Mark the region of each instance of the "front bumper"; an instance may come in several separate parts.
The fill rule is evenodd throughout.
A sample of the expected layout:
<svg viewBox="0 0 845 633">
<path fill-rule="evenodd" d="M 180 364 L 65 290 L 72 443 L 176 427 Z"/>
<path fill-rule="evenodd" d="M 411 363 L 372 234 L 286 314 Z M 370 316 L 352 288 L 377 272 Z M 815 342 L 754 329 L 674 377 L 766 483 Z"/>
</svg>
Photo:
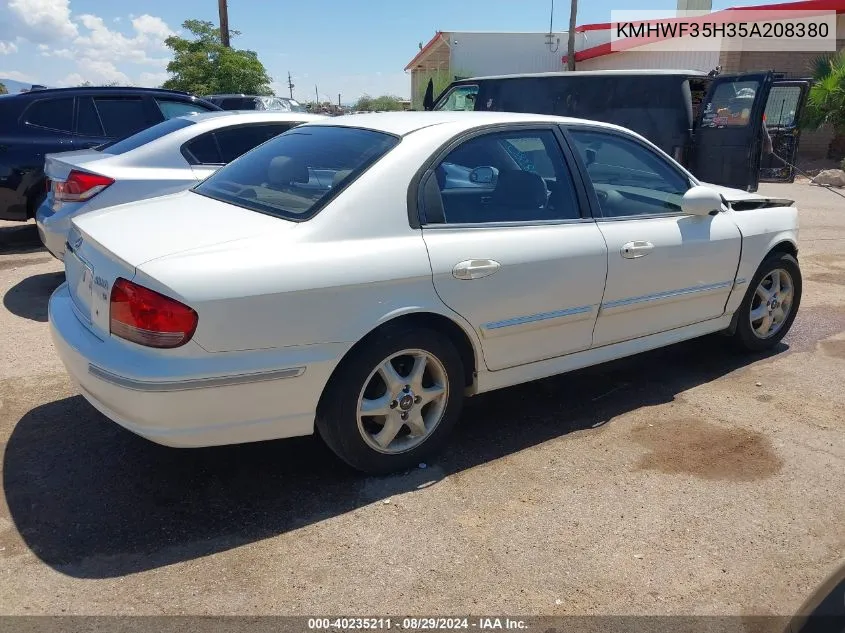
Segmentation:
<svg viewBox="0 0 845 633">
<path fill-rule="evenodd" d="M 67 284 L 62 284 L 49 299 L 49 318 L 51 335 L 61 360 L 84 397 L 103 414 L 125 428 L 156 443 L 176 447 L 197 447 L 241 443 L 313 434 L 316 406 L 332 371 L 348 347 L 344 343 L 248 352 L 209 353 L 196 346 L 197 354 L 190 356 L 172 356 L 106 336 L 101 339 L 84 326 L 75 313 Z"/>
</svg>

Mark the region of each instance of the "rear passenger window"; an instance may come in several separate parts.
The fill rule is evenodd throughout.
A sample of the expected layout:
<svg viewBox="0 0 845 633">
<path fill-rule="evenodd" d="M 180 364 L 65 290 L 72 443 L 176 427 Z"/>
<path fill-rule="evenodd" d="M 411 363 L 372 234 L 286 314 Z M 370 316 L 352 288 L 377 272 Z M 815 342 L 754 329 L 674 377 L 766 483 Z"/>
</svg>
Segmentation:
<svg viewBox="0 0 845 633">
<path fill-rule="evenodd" d="M 292 127 L 292 123 L 282 124 L 257 125 L 233 127 L 219 130 L 215 133 L 223 162 L 228 163 L 255 147 L 284 132 Z"/>
<path fill-rule="evenodd" d="M 467 140 L 450 152 L 434 171 L 435 187 L 429 182 L 425 185 L 424 204 L 426 223 L 464 224 L 469 223 L 527 222 L 580 219 L 580 212 L 572 178 L 555 135 L 549 130 L 486 134 Z"/>
<path fill-rule="evenodd" d="M 223 164 L 218 146 L 213 132 L 208 132 L 190 141 L 183 146 L 182 153 L 191 164 L 207 164 L 216 165 Z"/>
<path fill-rule="evenodd" d="M 73 98 L 61 98 L 57 99 L 48 99 L 36 101 L 26 110 L 25 121 L 28 125 L 56 131 L 67 132 L 72 132 Z"/>
<path fill-rule="evenodd" d="M 92 98 L 89 97 L 79 98 L 79 106 L 77 125 L 77 134 L 84 136 L 103 137 L 104 131 Z"/>
<path fill-rule="evenodd" d="M 151 125 L 158 121 L 149 121 L 143 100 L 139 98 L 107 98 L 99 97 L 94 100 L 107 137 L 116 138 L 126 137 Z"/>
</svg>

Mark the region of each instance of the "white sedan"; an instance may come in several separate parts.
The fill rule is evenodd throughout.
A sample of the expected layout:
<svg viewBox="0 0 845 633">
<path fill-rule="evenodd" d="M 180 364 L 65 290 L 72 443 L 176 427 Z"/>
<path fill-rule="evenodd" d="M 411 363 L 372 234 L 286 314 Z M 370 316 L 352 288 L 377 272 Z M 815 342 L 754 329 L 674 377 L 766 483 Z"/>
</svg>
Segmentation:
<svg viewBox="0 0 845 633">
<path fill-rule="evenodd" d="M 789 330 L 799 306 L 802 279 L 797 260 L 797 210 L 792 202 L 702 184 L 654 145 L 623 127 L 528 113 L 377 113 L 337 118 L 298 126 L 240 157 L 189 191 L 89 213 L 74 220 L 65 259 L 67 281 L 51 297 L 49 315 L 53 340 L 70 374 L 92 406 L 134 433 L 170 447 L 198 447 L 318 434 L 343 460 L 363 471 L 385 472 L 411 467 L 442 446 L 459 418 L 464 398 L 720 331 L 751 351 L 773 347 Z M 315 187 L 312 173 L 334 174 Z"/>
</svg>

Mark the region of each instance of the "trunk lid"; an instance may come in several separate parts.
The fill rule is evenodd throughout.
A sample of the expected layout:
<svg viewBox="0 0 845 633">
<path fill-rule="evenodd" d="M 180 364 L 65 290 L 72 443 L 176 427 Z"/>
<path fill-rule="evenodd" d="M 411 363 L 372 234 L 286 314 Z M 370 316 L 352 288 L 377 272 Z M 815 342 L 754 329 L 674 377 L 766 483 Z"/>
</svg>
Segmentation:
<svg viewBox="0 0 845 633">
<path fill-rule="evenodd" d="M 141 264 L 158 258 L 274 232 L 287 232 L 295 227 L 296 223 L 273 217 L 207 198 L 190 191 L 90 212 L 74 219 L 69 233 L 65 258 L 66 278 L 75 309 L 82 322 L 96 335 L 104 337 L 109 335 L 109 308 L 111 288 L 118 277 L 132 280 Z"/>
<path fill-rule="evenodd" d="M 83 150 L 46 154 L 44 171 L 46 176 L 52 180 L 66 180 L 71 170 L 75 169 L 95 173 L 105 173 L 98 170 L 98 163 L 107 163 L 110 158 L 114 158 L 113 155 L 98 151 L 89 149 Z"/>
<path fill-rule="evenodd" d="M 72 221 L 77 228 L 132 267 L 166 256 L 269 233 L 289 230 L 295 227 L 295 223 L 215 200 L 190 191 L 178 193 L 97 210 L 78 217 Z"/>
</svg>

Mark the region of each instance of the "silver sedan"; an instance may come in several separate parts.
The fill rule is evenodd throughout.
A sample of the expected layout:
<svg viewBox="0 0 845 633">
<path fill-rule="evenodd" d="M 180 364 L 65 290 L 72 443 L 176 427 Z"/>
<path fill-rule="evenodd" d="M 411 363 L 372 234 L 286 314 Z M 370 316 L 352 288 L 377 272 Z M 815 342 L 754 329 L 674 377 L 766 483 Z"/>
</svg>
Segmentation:
<svg viewBox="0 0 845 633">
<path fill-rule="evenodd" d="M 66 241 L 72 218 L 89 211 L 177 192 L 192 187 L 224 165 L 253 148 L 301 123 L 326 118 L 320 115 L 292 112 L 260 111 L 230 111 L 187 115 L 173 118 L 124 139 L 85 150 L 48 154 L 45 163 L 45 171 L 50 188 L 48 194 L 36 213 L 36 221 L 41 241 L 56 258 L 63 259 Z"/>
</svg>

